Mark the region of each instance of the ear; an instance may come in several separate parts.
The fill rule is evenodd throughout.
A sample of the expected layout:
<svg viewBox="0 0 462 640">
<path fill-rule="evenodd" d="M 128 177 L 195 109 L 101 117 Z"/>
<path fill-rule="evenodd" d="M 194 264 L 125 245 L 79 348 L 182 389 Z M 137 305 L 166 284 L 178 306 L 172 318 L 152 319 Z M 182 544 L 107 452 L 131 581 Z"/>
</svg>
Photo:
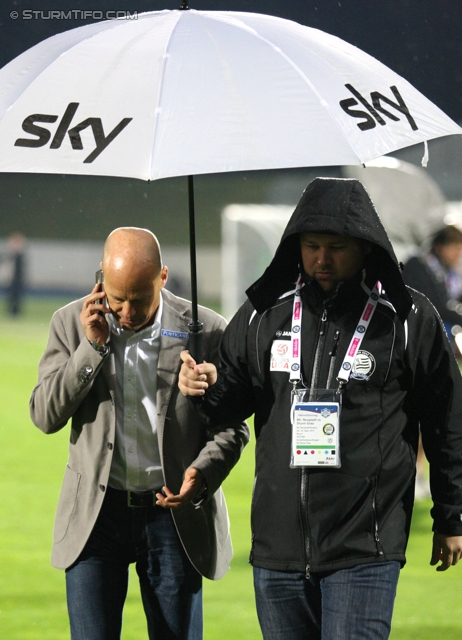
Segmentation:
<svg viewBox="0 0 462 640">
<path fill-rule="evenodd" d="M 167 266 L 163 266 L 161 270 L 161 288 L 162 290 L 165 286 L 167 282 L 168 278 L 168 268 Z"/>
</svg>

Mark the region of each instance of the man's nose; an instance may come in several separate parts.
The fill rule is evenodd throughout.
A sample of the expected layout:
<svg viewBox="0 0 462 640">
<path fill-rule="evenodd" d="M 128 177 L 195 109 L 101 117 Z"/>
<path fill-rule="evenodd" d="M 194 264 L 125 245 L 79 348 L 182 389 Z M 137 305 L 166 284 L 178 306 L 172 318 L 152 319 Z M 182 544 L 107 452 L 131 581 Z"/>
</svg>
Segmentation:
<svg viewBox="0 0 462 640">
<path fill-rule="evenodd" d="M 330 263 L 330 253 L 328 249 L 319 249 L 318 254 L 318 263 L 321 265 L 325 265 Z"/>
<path fill-rule="evenodd" d="M 131 318 L 135 314 L 135 310 L 133 306 L 130 302 L 126 301 L 125 301 L 122 306 L 121 313 L 121 317 L 126 318 Z"/>
</svg>

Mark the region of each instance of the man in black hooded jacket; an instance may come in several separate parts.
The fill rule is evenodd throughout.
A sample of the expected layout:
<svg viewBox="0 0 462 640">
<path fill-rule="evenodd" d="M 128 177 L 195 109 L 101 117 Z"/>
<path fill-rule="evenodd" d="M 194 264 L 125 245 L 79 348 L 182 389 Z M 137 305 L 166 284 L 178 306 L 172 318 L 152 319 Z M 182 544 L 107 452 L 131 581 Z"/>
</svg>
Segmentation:
<svg viewBox="0 0 462 640">
<path fill-rule="evenodd" d="M 393 249 L 367 192 L 357 180 L 317 178 L 306 189 L 285 231 L 275 257 L 261 278 L 247 290 L 248 298 L 229 325 L 222 339 L 220 372 L 207 363 L 197 365 L 185 351 L 179 386 L 184 395 L 202 396 L 195 400 L 210 420 L 241 420 L 255 413 L 256 469 L 252 506 L 252 552 L 258 617 L 265 640 L 388 638 L 399 570 L 404 565 L 414 494 L 416 451 L 420 429 L 430 468 L 434 529 L 431 562 L 440 572 L 457 563 L 462 554 L 462 380 L 440 319 L 425 296 L 405 287 Z"/>
</svg>

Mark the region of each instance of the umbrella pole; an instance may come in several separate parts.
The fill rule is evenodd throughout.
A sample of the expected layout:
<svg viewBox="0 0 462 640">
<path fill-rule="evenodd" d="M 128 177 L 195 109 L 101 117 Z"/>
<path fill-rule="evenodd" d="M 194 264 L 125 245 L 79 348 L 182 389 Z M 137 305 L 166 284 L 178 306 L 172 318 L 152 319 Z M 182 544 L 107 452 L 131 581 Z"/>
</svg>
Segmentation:
<svg viewBox="0 0 462 640">
<path fill-rule="evenodd" d="M 198 321 L 197 279 L 196 248 L 195 219 L 194 190 L 193 176 L 191 174 L 188 178 L 189 221 L 190 249 L 191 294 L 192 310 L 192 322 L 188 324 L 189 330 L 189 352 L 197 363 L 203 363 L 202 334 L 203 323 Z"/>
</svg>

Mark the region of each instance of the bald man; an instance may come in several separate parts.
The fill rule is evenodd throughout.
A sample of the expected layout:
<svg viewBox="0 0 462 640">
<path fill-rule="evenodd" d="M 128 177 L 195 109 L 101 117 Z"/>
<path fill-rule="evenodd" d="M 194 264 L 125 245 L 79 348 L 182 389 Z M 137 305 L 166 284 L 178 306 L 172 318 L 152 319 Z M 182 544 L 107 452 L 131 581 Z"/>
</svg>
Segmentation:
<svg viewBox="0 0 462 640">
<path fill-rule="evenodd" d="M 168 275 L 156 237 L 149 230 L 127 227 L 114 230 L 105 242 L 102 264 L 104 290 L 97 284 L 89 296 L 59 309 L 52 318 L 48 345 L 39 365 L 38 383 L 31 395 L 30 407 L 33 423 L 47 434 L 59 431 L 71 420 L 69 455 L 55 521 L 52 565 L 66 571 L 66 588 L 72 640 L 119 640 L 130 564 L 135 562 L 150 640 L 198 640 L 202 638 L 202 576 L 218 580 L 228 569 L 232 553 L 226 505 L 220 486 L 238 459 L 250 435 L 246 423 L 206 424 L 178 389 L 179 353 L 187 347 L 191 304 L 164 289 Z M 218 345 L 225 326 L 224 318 L 207 309 L 199 308 L 199 319 L 203 322 L 204 359 L 216 363 Z"/>
</svg>

